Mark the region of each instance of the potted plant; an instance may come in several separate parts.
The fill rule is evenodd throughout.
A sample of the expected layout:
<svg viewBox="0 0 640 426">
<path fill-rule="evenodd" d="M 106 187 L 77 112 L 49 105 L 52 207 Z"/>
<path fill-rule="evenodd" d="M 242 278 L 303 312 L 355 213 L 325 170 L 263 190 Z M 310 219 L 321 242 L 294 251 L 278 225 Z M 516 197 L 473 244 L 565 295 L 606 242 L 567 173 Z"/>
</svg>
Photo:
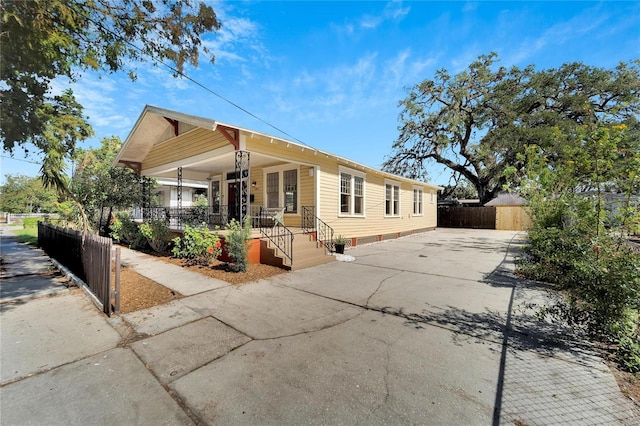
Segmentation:
<svg viewBox="0 0 640 426">
<path fill-rule="evenodd" d="M 339 235 L 334 238 L 333 243 L 335 252 L 339 254 L 344 254 L 344 250 L 347 240 L 343 235 Z"/>
</svg>

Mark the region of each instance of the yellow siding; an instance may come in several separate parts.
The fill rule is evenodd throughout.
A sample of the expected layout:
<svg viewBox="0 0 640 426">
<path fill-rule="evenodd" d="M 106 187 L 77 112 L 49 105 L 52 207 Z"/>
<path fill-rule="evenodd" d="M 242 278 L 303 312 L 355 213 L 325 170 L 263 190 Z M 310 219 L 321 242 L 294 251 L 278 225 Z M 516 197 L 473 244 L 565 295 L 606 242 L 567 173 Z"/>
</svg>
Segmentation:
<svg viewBox="0 0 640 426">
<path fill-rule="evenodd" d="M 149 169 L 217 149 L 230 144 L 220 133 L 200 128 L 191 132 L 181 135 L 166 142 L 154 146 L 143 162 L 142 169 Z"/>
<path fill-rule="evenodd" d="M 308 166 L 300 166 L 300 186 L 299 190 L 300 194 L 300 207 L 304 206 L 315 206 L 315 176 L 310 176 L 310 170 L 313 170 L 313 168 Z M 300 214 L 302 213 L 301 208 L 300 209 Z"/>
<path fill-rule="evenodd" d="M 413 216 L 413 192 L 414 184 L 409 182 L 395 181 L 400 183 L 401 190 L 400 203 L 400 217 L 385 217 L 385 177 L 371 172 L 366 173 L 365 186 L 365 217 L 338 217 L 339 199 L 339 173 L 338 164 L 334 162 L 333 166 L 322 169 L 320 185 L 321 189 L 321 205 L 320 218 L 330 225 L 337 234 L 342 234 L 349 238 L 402 233 L 413 230 L 436 227 L 437 223 L 437 203 L 430 203 L 430 187 L 423 187 L 423 216 Z"/>
<path fill-rule="evenodd" d="M 250 178 L 251 182 L 256 182 L 256 187 L 251 186 L 250 193 L 254 195 L 254 200 L 252 204 L 257 205 L 264 205 L 263 195 L 264 181 L 263 171 L 262 168 L 251 168 L 250 173 Z"/>
</svg>

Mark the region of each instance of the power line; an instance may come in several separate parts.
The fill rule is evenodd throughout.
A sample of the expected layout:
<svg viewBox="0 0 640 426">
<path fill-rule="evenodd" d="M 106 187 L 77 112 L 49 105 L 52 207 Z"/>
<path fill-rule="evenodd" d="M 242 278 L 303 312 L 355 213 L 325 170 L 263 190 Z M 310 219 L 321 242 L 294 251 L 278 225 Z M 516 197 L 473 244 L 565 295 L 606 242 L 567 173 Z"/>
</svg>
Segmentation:
<svg viewBox="0 0 640 426">
<path fill-rule="evenodd" d="M 176 74 L 182 77 L 208 92 L 221 99 L 236 108 L 290 138 L 308 147 L 313 149 L 313 147 L 302 141 L 294 136 L 274 125 L 248 110 L 227 98 L 187 75 L 183 72 L 176 69 L 176 68 L 160 59 L 147 54 L 140 48 L 112 30 L 104 26 L 102 22 L 97 22 L 89 16 L 85 18 L 104 31 L 109 33 L 137 51 L 148 57 L 154 62 L 163 65 Z"/>
<path fill-rule="evenodd" d="M 15 158 L 10 156 L 0 155 L 1 158 L 9 159 L 11 160 L 20 161 L 33 164 L 39 165 L 42 163 L 27 160 L 25 159 L 21 159 Z"/>
</svg>

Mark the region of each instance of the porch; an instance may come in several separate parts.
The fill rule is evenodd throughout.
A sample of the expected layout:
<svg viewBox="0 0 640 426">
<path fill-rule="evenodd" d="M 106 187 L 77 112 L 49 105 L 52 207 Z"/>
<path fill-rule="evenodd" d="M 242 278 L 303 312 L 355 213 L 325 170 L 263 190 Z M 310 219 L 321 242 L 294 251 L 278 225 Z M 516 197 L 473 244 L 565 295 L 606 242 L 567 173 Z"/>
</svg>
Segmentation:
<svg viewBox="0 0 640 426">
<path fill-rule="evenodd" d="M 263 263 L 289 269 L 300 269 L 333 261 L 333 230 L 325 223 L 315 216 L 315 206 L 303 206 L 300 227 L 288 227 L 283 224 L 283 209 L 278 209 L 280 213 L 259 205 L 252 205 L 249 210 L 249 222 L 251 229 L 249 259 L 251 263 Z M 232 219 L 238 220 L 237 209 L 229 206 L 196 206 L 187 208 L 159 207 L 136 209 L 133 213 L 133 219 L 139 221 L 158 220 L 166 222 L 170 229 L 177 233 L 183 232 L 186 226 L 201 226 L 204 222 L 211 230 L 215 230 L 223 238 L 230 232 L 226 228 Z"/>
</svg>

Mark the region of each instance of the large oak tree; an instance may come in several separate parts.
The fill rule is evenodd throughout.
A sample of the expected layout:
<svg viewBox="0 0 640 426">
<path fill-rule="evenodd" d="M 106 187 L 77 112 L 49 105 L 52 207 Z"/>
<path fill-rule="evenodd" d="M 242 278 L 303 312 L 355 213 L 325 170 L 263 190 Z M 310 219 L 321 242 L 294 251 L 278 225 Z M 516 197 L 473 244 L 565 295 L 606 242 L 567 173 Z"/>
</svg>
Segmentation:
<svg viewBox="0 0 640 426">
<path fill-rule="evenodd" d="M 399 129 L 400 134 L 383 166 L 385 170 L 414 178 L 424 177 L 427 163 L 432 160 L 449 168 L 455 181 L 462 176 L 475 187 L 482 203 L 489 201 L 506 185 L 517 186 L 517 179 L 523 174 L 516 171 L 525 165 L 519 158 L 527 146 L 534 145 L 542 147 L 542 152 L 552 163 L 562 150 L 556 145 L 578 143 L 581 126 L 623 124 L 636 129 L 640 110 L 640 61 L 621 63 L 614 69 L 602 69 L 578 63 L 568 63 L 554 69 L 536 70 L 533 65 L 525 68 L 497 66 L 497 54 L 481 55 L 465 71 L 453 76 L 445 69 L 436 72 L 434 79 L 428 79 L 410 88 L 407 98 L 400 102 L 401 109 Z"/>
</svg>

